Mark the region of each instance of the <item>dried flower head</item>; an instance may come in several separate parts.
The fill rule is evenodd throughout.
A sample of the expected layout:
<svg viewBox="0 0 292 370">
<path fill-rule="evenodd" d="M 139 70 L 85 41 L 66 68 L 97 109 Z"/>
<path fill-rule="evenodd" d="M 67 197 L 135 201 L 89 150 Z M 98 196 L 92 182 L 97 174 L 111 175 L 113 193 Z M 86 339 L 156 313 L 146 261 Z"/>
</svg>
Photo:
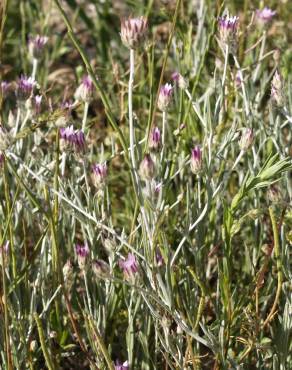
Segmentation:
<svg viewBox="0 0 292 370">
<path fill-rule="evenodd" d="M 191 170 L 193 173 L 197 175 L 201 173 L 203 165 L 202 156 L 202 152 L 200 147 L 199 146 L 195 146 L 195 147 L 191 152 L 191 163 L 190 161 Z"/>
<path fill-rule="evenodd" d="M 37 35 L 36 37 L 32 38 L 29 39 L 29 52 L 32 58 L 38 59 L 42 56 L 44 49 L 44 48 L 48 41 L 48 37 L 44 36 Z"/>
<path fill-rule="evenodd" d="M 239 143 L 239 146 L 242 151 L 247 151 L 252 145 L 254 138 L 254 134 L 252 129 L 250 128 L 245 128 L 242 133 Z"/>
<path fill-rule="evenodd" d="M 79 267 L 81 268 L 79 269 L 84 269 L 87 263 L 87 262 L 89 255 L 90 252 L 87 244 L 83 245 L 77 244 L 75 248 L 76 249 L 76 253 Z"/>
<path fill-rule="evenodd" d="M 154 127 L 151 131 L 150 133 L 149 142 L 149 149 L 154 151 L 158 151 L 160 149 L 161 145 L 161 133 L 158 127 Z"/>
<path fill-rule="evenodd" d="M 110 266 L 104 261 L 99 259 L 93 261 L 92 266 L 93 271 L 98 278 L 106 278 L 110 276 Z"/>
<path fill-rule="evenodd" d="M 40 114 L 41 111 L 42 99 L 43 98 L 42 95 L 36 95 L 33 100 L 34 106 L 35 114 Z"/>
<path fill-rule="evenodd" d="M 224 47 L 228 46 L 229 48 L 230 53 L 236 53 L 238 40 L 238 32 L 239 18 L 236 16 L 232 17 L 226 16 L 222 17 L 219 17 L 218 23 L 219 27 L 219 32 L 220 40 L 222 44 Z"/>
<path fill-rule="evenodd" d="M 32 94 L 35 84 L 36 86 L 36 81 L 31 77 L 27 77 L 23 75 L 19 79 L 16 90 L 16 94 L 17 98 L 21 101 L 24 101 L 30 98 Z"/>
<path fill-rule="evenodd" d="M 267 7 L 262 8 L 264 9 L 257 9 L 256 12 L 256 18 L 257 22 L 261 25 L 265 25 L 265 24 L 269 23 L 276 14 L 276 11 L 274 11 L 271 9 Z"/>
<path fill-rule="evenodd" d="M 61 128 L 60 131 L 60 147 L 62 151 L 68 151 L 72 150 L 77 152 L 79 153 L 84 151 L 86 147 L 85 136 L 82 130 L 75 130 L 73 129 L 73 125 L 72 125 L 65 128 Z"/>
<path fill-rule="evenodd" d="M 102 163 L 104 164 L 94 164 L 92 167 L 92 178 L 94 186 L 98 189 L 102 189 L 105 186 L 107 178 L 107 167 L 106 163 Z"/>
<path fill-rule="evenodd" d="M 126 280 L 132 280 L 139 271 L 139 267 L 138 263 L 134 254 L 130 253 L 129 253 L 127 258 L 126 260 L 122 260 L 122 258 L 119 262 L 119 267 L 123 270 L 124 276 Z"/>
<path fill-rule="evenodd" d="M 276 102 L 276 104 L 280 107 L 284 105 L 285 104 L 284 85 L 282 78 L 278 71 L 276 71 L 273 77 L 271 85 L 271 96 L 272 100 Z"/>
<path fill-rule="evenodd" d="M 272 203 L 276 204 L 281 202 L 283 199 L 283 195 L 281 191 L 280 187 L 274 184 L 270 186 L 267 192 L 268 200 Z"/>
<path fill-rule="evenodd" d="M 180 73 L 176 72 L 175 71 L 172 75 L 172 79 L 176 84 L 177 82 L 178 87 L 183 90 L 187 89 L 188 87 L 188 82 Z"/>
<path fill-rule="evenodd" d="M 147 36 L 148 24 L 147 18 L 143 17 L 140 17 L 136 18 L 132 18 L 126 19 L 121 21 L 121 39 L 124 45 L 130 49 L 135 49 L 142 44 L 143 44 Z"/>
<path fill-rule="evenodd" d="M 162 111 L 166 111 L 171 101 L 173 92 L 173 88 L 172 85 L 167 83 L 168 84 L 163 85 L 160 89 L 158 100 L 158 108 Z"/>
<path fill-rule="evenodd" d="M 146 154 L 144 158 L 140 164 L 139 171 L 141 178 L 146 181 L 154 178 L 156 170 L 154 161 L 153 161 L 151 156 L 150 154 Z"/>
<path fill-rule="evenodd" d="M 125 361 L 122 365 L 121 362 L 117 360 L 115 366 L 115 370 L 129 370 L 129 366 L 128 361 Z"/>
<path fill-rule="evenodd" d="M 88 75 L 83 77 L 82 82 L 77 89 L 75 93 L 75 99 L 81 101 L 89 103 L 92 100 L 93 96 L 94 87 L 93 82 L 90 76 Z"/>
</svg>

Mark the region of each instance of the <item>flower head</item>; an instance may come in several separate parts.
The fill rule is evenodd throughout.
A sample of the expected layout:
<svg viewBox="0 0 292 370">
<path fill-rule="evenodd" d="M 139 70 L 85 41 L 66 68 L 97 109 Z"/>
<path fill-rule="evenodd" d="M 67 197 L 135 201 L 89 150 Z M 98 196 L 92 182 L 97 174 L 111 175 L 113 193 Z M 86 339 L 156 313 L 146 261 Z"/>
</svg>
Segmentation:
<svg viewBox="0 0 292 370">
<path fill-rule="evenodd" d="M 93 82 L 90 76 L 88 75 L 83 77 L 82 82 L 77 89 L 75 93 L 75 97 L 77 101 L 78 100 L 89 103 L 92 100 L 93 96 L 94 87 Z"/>
<path fill-rule="evenodd" d="M 254 134 L 252 129 L 250 128 L 245 128 L 242 133 L 242 134 L 241 138 L 239 142 L 239 146 L 241 150 L 246 151 L 250 148 L 253 142 L 254 138 Z"/>
<path fill-rule="evenodd" d="M 22 75 L 19 80 L 17 85 L 16 94 L 18 99 L 24 101 L 30 98 L 33 91 L 34 86 L 36 85 L 36 81 L 31 77 L 27 77 L 23 75 Z"/>
<path fill-rule="evenodd" d="M 138 263 L 134 254 L 130 253 L 129 253 L 127 258 L 126 260 L 122 260 L 122 258 L 119 262 L 119 266 L 123 271 L 126 280 L 129 280 L 135 277 L 135 276 L 139 271 L 139 267 Z"/>
<path fill-rule="evenodd" d="M 42 56 L 44 48 L 47 43 L 49 37 L 37 35 L 36 37 L 32 38 L 29 39 L 29 52 L 32 57 L 36 59 L 38 59 Z"/>
<path fill-rule="evenodd" d="M 96 188 L 100 189 L 103 188 L 106 183 L 107 175 L 107 167 L 106 163 L 102 163 L 104 164 L 94 164 L 92 167 L 92 176 L 93 182 Z"/>
<path fill-rule="evenodd" d="M 178 72 L 174 72 L 171 77 L 172 77 L 172 79 L 176 84 L 177 82 L 178 87 L 183 90 L 187 89 L 188 85 L 188 81 L 179 73 Z"/>
<path fill-rule="evenodd" d="M 271 85 L 271 97 L 273 101 L 275 101 L 278 106 L 282 106 L 285 104 L 284 85 L 282 78 L 278 71 L 276 71 L 273 77 Z"/>
<path fill-rule="evenodd" d="M 85 136 L 82 130 L 74 130 L 73 125 L 72 125 L 65 128 L 62 127 L 60 130 L 60 137 L 61 141 L 60 144 L 61 150 L 74 150 L 78 152 L 81 152 L 85 150 L 86 144 L 85 140 Z"/>
<path fill-rule="evenodd" d="M 146 181 L 147 180 L 152 180 L 155 175 L 156 170 L 155 165 L 150 154 L 146 154 L 144 158 L 140 164 L 139 171 L 141 178 Z"/>
<path fill-rule="evenodd" d="M 83 245 L 77 244 L 75 248 L 78 262 L 80 269 L 84 269 L 86 265 L 88 257 L 90 252 L 87 244 Z"/>
<path fill-rule="evenodd" d="M 173 88 L 172 85 L 167 83 L 168 84 L 163 85 L 160 89 L 158 100 L 158 108 L 162 111 L 166 111 L 170 103 L 172 96 L 173 92 Z"/>
<path fill-rule="evenodd" d="M 150 133 L 149 142 L 149 149 L 155 151 L 159 150 L 159 149 L 161 145 L 161 133 L 158 127 L 154 127 L 151 131 Z"/>
<path fill-rule="evenodd" d="M 237 16 L 229 17 L 230 16 L 226 16 L 222 17 L 219 17 L 218 23 L 219 27 L 219 32 L 220 40 L 223 46 L 229 46 L 230 51 L 231 53 L 235 53 L 237 48 L 237 35 L 238 31 L 239 19 Z"/>
<path fill-rule="evenodd" d="M 195 147 L 191 152 L 191 171 L 195 174 L 200 174 L 200 173 L 202 170 L 203 165 L 202 156 L 202 152 L 200 147 L 199 146 L 195 146 Z"/>
<path fill-rule="evenodd" d="M 7 96 L 11 89 L 12 84 L 6 81 L 2 81 L 1 84 L 1 93 L 3 97 Z"/>
<path fill-rule="evenodd" d="M 42 97 L 43 99 L 42 95 L 38 95 L 34 96 L 34 103 L 35 113 L 38 114 L 41 112 Z"/>
<path fill-rule="evenodd" d="M 267 23 L 271 21 L 274 16 L 276 15 L 276 11 L 274 11 L 271 9 L 267 7 L 264 7 L 262 10 L 258 9 L 256 11 L 256 18 L 259 24 L 260 23 L 262 25 Z"/>
<path fill-rule="evenodd" d="M 122 364 L 121 365 L 120 361 L 116 361 L 115 368 L 115 370 L 129 370 L 129 366 L 128 361 L 126 361 Z"/>
<path fill-rule="evenodd" d="M 143 17 L 140 17 L 136 18 L 132 18 L 126 19 L 121 21 L 121 39 L 124 45 L 130 49 L 135 49 L 143 43 L 146 37 L 148 28 L 148 23 L 147 18 Z"/>
</svg>

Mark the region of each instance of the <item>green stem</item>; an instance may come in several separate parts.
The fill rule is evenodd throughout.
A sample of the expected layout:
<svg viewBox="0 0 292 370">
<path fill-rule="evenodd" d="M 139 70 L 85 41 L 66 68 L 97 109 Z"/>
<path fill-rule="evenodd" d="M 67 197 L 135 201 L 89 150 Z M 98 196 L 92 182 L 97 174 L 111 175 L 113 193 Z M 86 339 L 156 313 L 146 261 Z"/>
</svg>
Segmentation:
<svg viewBox="0 0 292 370">
<path fill-rule="evenodd" d="M 52 361 L 50 354 L 49 355 L 47 344 L 46 345 L 43 329 L 40 318 L 39 317 L 36 312 L 35 314 L 34 312 L 34 318 L 36 322 L 37 327 L 41 346 L 46 363 L 47 366 L 49 370 L 55 370 L 55 367 Z"/>
</svg>

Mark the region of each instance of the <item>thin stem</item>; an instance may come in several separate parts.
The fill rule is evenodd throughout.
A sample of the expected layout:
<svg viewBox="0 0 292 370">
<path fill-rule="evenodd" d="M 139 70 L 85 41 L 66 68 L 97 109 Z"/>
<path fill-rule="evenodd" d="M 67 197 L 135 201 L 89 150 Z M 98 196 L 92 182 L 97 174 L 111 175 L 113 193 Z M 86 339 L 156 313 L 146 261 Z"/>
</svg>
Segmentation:
<svg viewBox="0 0 292 370">
<path fill-rule="evenodd" d="M 14 136 L 16 136 L 19 126 L 20 122 L 21 114 L 21 110 L 19 106 L 17 109 L 17 114 L 15 126 L 14 131 Z"/>
<path fill-rule="evenodd" d="M 84 133 L 86 126 L 87 118 L 88 114 L 89 104 L 88 102 L 85 102 L 84 107 L 83 117 L 82 124 L 82 130 Z"/>
<path fill-rule="evenodd" d="M 263 327 L 265 327 L 273 318 L 280 297 L 282 286 L 283 275 L 282 274 L 282 267 L 280 255 L 280 247 L 279 234 L 278 227 L 276 221 L 274 210 L 272 206 L 269 207 L 269 212 L 272 225 L 274 240 L 274 252 L 276 261 L 278 282 L 276 294 L 274 302 L 270 312 L 264 322 Z"/>
<path fill-rule="evenodd" d="M 38 60 L 35 58 L 33 58 L 33 65 L 32 74 L 31 76 L 34 81 L 36 77 L 37 68 L 38 64 Z"/>
<path fill-rule="evenodd" d="M 165 111 L 163 111 L 162 116 L 162 142 L 161 159 L 161 163 L 162 165 L 163 156 L 164 158 L 165 141 L 166 132 L 167 116 L 167 112 Z"/>
<path fill-rule="evenodd" d="M 91 316 L 93 317 L 92 311 L 92 307 L 91 300 L 89 292 L 88 283 L 86 272 L 85 268 L 83 271 L 83 274 L 84 278 L 86 293 L 87 299 L 89 311 Z"/>
<path fill-rule="evenodd" d="M 225 82 L 226 78 L 227 70 L 228 61 L 229 53 L 229 47 L 226 43 L 225 53 L 225 57 L 224 68 L 222 80 L 222 89 L 224 89 Z"/>
<path fill-rule="evenodd" d="M 128 105 L 129 123 L 130 145 L 130 156 L 133 169 L 134 173 L 135 179 L 137 182 L 136 168 L 135 153 L 134 149 L 135 143 L 134 129 L 133 116 L 133 92 L 134 72 L 135 72 L 134 67 L 134 50 L 130 48 L 130 73 L 128 87 Z"/>
</svg>

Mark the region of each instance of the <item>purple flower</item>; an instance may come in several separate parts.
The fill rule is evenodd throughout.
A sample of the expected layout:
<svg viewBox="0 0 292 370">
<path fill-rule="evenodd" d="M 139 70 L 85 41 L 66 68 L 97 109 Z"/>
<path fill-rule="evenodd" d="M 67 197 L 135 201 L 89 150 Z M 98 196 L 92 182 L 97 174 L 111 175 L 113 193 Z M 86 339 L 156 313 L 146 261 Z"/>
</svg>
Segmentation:
<svg viewBox="0 0 292 370">
<path fill-rule="evenodd" d="M 106 163 L 102 163 L 104 164 L 94 164 L 92 167 L 92 176 L 94 185 L 99 189 L 103 187 L 105 185 L 107 176 L 107 167 Z"/>
<path fill-rule="evenodd" d="M 33 58 L 38 59 L 41 57 L 45 46 L 48 40 L 48 37 L 44 36 L 37 35 L 36 37 L 32 38 L 29 39 L 29 50 L 30 54 Z"/>
<path fill-rule="evenodd" d="M 223 17 L 219 17 L 218 23 L 219 27 L 219 30 L 220 40 L 224 47 L 225 46 L 229 46 L 230 50 L 231 53 L 235 53 L 237 46 L 237 35 L 239 23 L 239 17 L 235 16 L 233 17 L 225 16 Z"/>
<path fill-rule="evenodd" d="M 128 280 L 132 278 L 137 274 L 139 270 L 139 266 L 135 256 L 134 254 L 129 253 L 127 258 L 126 260 L 122 260 L 122 258 L 119 262 L 119 266 L 123 271 L 125 278 Z"/>
<path fill-rule="evenodd" d="M 276 15 L 276 11 L 274 11 L 271 9 L 267 7 L 264 7 L 262 10 L 258 9 L 256 11 L 256 17 L 259 23 L 264 24 L 265 24 L 271 21 L 272 18 Z"/>
<path fill-rule="evenodd" d="M 155 175 L 156 170 L 155 165 L 150 154 L 146 154 L 144 158 L 140 164 L 139 171 L 141 178 L 146 181 L 149 180 L 153 179 L 153 178 Z"/>
<path fill-rule="evenodd" d="M 60 128 L 60 134 L 61 142 L 60 144 L 61 150 L 72 150 L 72 149 L 78 152 L 81 152 L 85 150 L 86 144 L 85 140 L 85 136 L 82 130 L 75 130 L 73 129 L 73 125 L 70 126 L 65 128 Z"/>
<path fill-rule="evenodd" d="M 79 244 L 77 244 L 75 248 L 78 262 L 79 267 L 82 269 L 85 267 L 88 257 L 90 252 L 87 244 L 83 245 Z"/>
<path fill-rule="evenodd" d="M 92 100 L 94 88 L 93 82 L 90 76 L 88 75 L 83 77 L 82 82 L 75 92 L 75 96 L 76 100 L 79 100 L 84 102 L 88 102 L 88 103 Z"/>
<path fill-rule="evenodd" d="M 168 84 L 163 85 L 160 89 L 158 100 L 158 108 L 162 111 L 166 111 L 168 107 L 172 97 L 173 89 L 172 85 L 167 83 Z"/>
<path fill-rule="evenodd" d="M 158 127 L 154 127 L 151 131 L 150 133 L 149 142 L 149 149 L 153 150 L 155 151 L 159 149 L 161 145 L 161 135 L 160 131 Z"/>
<path fill-rule="evenodd" d="M 155 257 L 156 255 L 156 262 L 158 267 L 159 267 L 163 266 L 165 262 L 161 253 L 159 249 L 157 249 L 156 252 Z"/>
<path fill-rule="evenodd" d="M 22 75 L 19 80 L 17 85 L 17 89 L 16 94 L 18 99 L 21 100 L 25 100 L 29 99 L 33 91 L 34 86 L 36 85 L 36 81 L 31 77 L 27 77 L 23 75 Z"/>
<path fill-rule="evenodd" d="M 130 49 L 135 49 L 143 43 L 145 39 L 147 34 L 148 24 L 147 18 L 143 17 L 138 17 L 140 18 L 131 18 L 124 20 L 121 21 L 121 39 L 124 45 Z"/>
<path fill-rule="evenodd" d="M 129 366 L 128 361 L 125 361 L 123 364 L 119 363 L 121 362 L 117 360 L 115 366 L 115 370 L 129 370 Z"/>
<path fill-rule="evenodd" d="M 198 146 L 196 146 L 193 150 L 192 148 L 191 157 L 191 169 L 194 174 L 198 174 L 201 172 L 203 163 L 202 160 L 202 155 L 201 148 Z"/>
</svg>

